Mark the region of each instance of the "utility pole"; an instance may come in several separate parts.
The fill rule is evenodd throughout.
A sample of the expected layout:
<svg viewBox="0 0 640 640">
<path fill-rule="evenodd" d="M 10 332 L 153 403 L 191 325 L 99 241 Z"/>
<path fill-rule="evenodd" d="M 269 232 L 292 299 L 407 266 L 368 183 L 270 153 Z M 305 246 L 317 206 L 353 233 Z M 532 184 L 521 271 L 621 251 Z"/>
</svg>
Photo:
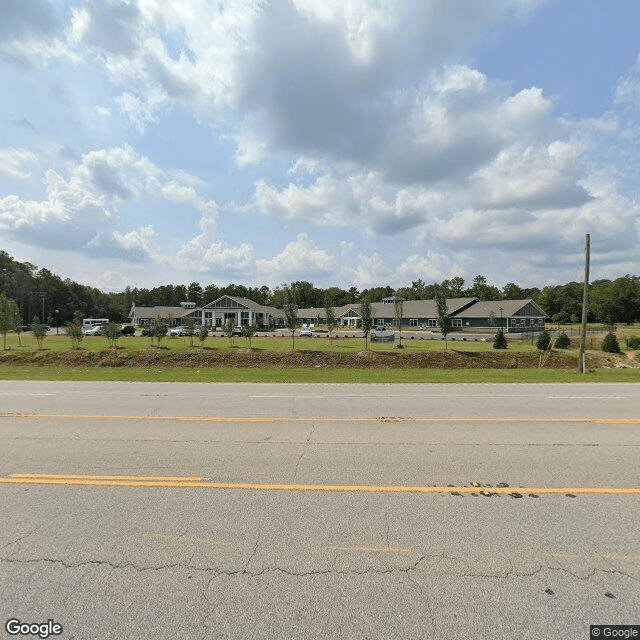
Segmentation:
<svg viewBox="0 0 640 640">
<path fill-rule="evenodd" d="M 580 348 L 579 359 L 579 371 L 584 374 L 586 371 L 584 355 L 586 344 L 586 331 L 588 308 L 587 302 L 588 296 L 589 269 L 590 257 L 590 234 L 586 234 L 585 243 L 585 262 L 584 283 L 583 294 L 582 317 Z"/>
</svg>

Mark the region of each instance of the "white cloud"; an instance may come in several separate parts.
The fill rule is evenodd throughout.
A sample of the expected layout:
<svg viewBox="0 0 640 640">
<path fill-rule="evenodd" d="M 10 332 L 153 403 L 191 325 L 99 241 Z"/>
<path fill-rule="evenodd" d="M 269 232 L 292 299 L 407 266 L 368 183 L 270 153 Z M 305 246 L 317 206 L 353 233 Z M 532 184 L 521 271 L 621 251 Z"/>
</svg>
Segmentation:
<svg viewBox="0 0 640 640">
<path fill-rule="evenodd" d="M 308 186 L 301 186 L 291 183 L 285 188 L 280 191 L 261 180 L 256 184 L 255 198 L 258 207 L 261 212 L 279 219 L 290 221 L 300 221 L 313 225 L 349 226 L 360 223 L 357 215 L 358 205 L 353 196 L 349 180 L 339 180 L 325 174 L 317 178 L 315 182 Z"/>
<path fill-rule="evenodd" d="M 287 281 L 301 279 L 318 279 L 334 274 L 337 266 L 335 257 L 318 248 L 305 232 L 297 236 L 295 241 L 287 244 L 281 253 L 268 260 L 257 260 L 256 263 L 259 273 L 265 276 L 268 282 L 275 284 Z"/>
<path fill-rule="evenodd" d="M 45 172 L 44 181 L 47 198 L 41 201 L 24 200 L 17 196 L 8 196 L 0 200 L 0 229 L 29 244 L 61 249 L 77 249 L 93 257 L 117 257 L 136 262 L 161 258 L 153 246 L 155 230 L 148 226 L 138 229 L 124 229 L 120 213 L 125 202 L 138 200 L 143 196 L 161 196 L 170 202 L 190 205 L 202 213 L 215 216 L 218 208 L 215 202 L 201 197 L 193 185 L 200 185 L 200 180 L 183 173 L 168 173 L 157 166 L 147 158 L 136 153 L 129 144 L 110 149 L 93 150 L 83 155 L 80 162 L 69 165 L 67 179 L 52 169 Z"/>
<path fill-rule="evenodd" d="M 254 271 L 253 246 L 248 243 L 242 243 L 238 246 L 234 246 L 226 242 L 218 229 L 215 219 L 209 215 L 205 214 L 200 219 L 200 227 L 201 233 L 195 236 L 181 246 L 173 263 L 176 268 L 187 268 L 198 273 L 206 273 L 216 275 L 223 273 L 230 277 L 239 276 L 247 279 Z"/>
<path fill-rule="evenodd" d="M 389 264 L 380 256 L 378 252 L 374 252 L 372 255 L 360 254 L 357 256 L 359 261 L 354 270 L 354 280 L 357 287 L 361 289 L 376 286 L 381 286 L 382 283 L 387 284 L 394 278 L 393 267 Z"/>
<path fill-rule="evenodd" d="M 32 150 L 17 148 L 0 148 L 0 173 L 4 173 L 16 178 L 27 178 L 31 176 L 31 172 L 27 167 L 36 163 L 38 159 L 37 155 Z"/>
<path fill-rule="evenodd" d="M 455 263 L 449 256 L 432 250 L 428 250 L 425 255 L 414 254 L 410 255 L 394 269 L 396 277 L 394 281 L 400 283 L 408 283 L 419 278 L 423 279 L 427 282 L 439 282 L 454 274 L 460 273 L 462 269 L 461 265 Z"/>
</svg>

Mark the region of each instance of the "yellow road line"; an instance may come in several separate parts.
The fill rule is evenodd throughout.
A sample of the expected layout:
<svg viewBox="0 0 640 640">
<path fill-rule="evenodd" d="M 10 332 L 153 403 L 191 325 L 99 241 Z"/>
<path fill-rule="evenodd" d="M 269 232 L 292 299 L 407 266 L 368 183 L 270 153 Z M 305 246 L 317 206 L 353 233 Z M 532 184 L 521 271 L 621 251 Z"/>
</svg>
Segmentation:
<svg viewBox="0 0 640 640">
<path fill-rule="evenodd" d="M 63 474 L 44 474 L 26 473 L 24 474 L 12 474 L 11 478 L 20 478 L 27 479 L 31 478 L 40 479 L 77 479 L 114 480 L 157 481 L 201 482 L 205 479 L 200 476 L 133 476 L 111 475 L 91 475 L 91 476 L 79 474 L 75 475 Z"/>
<path fill-rule="evenodd" d="M 640 488 L 636 487 L 486 487 L 460 486 L 414 486 L 392 485 L 315 485 L 284 483 L 249 483 L 213 482 L 202 479 L 197 480 L 191 477 L 179 477 L 151 480 L 147 477 L 123 476 L 93 476 L 33 474 L 17 474 L 7 477 L 0 477 L 0 484 L 74 485 L 79 486 L 146 487 L 263 491 L 394 493 L 433 494 L 451 493 L 464 494 L 534 494 L 538 495 L 557 494 L 599 494 L 622 495 L 640 495 Z"/>
<path fill-rule="evenodd" d="M 345 422 L 421 423 L 426 424 L 446 424 L 450 423 L 463 424 L 495 423 L 500 424 L 526 423 L 539 424 L 562 423 L 575 424 L 640 425 L 640 417 L 632 418 L 568 417 L 496 417 L 492 416 L 478 417 L 437 417 L 421 416 L 417 417 L 389 416 L 348 417 L 342 416 L 255 416 L 248 417 L 236 416 L 178 416 L 122 415 L 70 414 L 17 412 L 0 412 L 0 418 L 85 420 L 103 421 L 111 420 L 165 422 L 234 423 L 281 423 L 312 422 L 316 423 Z"/>
</svg>

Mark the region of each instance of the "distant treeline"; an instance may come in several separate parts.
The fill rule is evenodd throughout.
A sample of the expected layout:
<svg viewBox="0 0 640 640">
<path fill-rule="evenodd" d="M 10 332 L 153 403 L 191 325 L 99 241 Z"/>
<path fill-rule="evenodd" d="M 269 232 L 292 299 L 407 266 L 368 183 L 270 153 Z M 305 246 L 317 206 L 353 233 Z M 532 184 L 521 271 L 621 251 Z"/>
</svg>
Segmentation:
<svg viewBox="0 0 640 640">
<path fill-rule="evenodd" d="M 583 285 L 575 282 L 538 288 L 523 288 L 514 283 L 509 283 L 500 289 L 488 282 L 485 276 L 477 275 L 469 287 L 460 276 L 438 283 L 426 284 L 420 279 L 413 281 L 411 285 L 395 289 L 387 285 L 359 291 L 355 286 L 347 290 L 336 287 L 318 288 L 308 281 L 298 281 L 273 289 L 266 286 L 254 287 L 232 284 L 225 286 L 210 284 L 204 287 L 196 282 L 186 285 L 164 285 L 150 289 L 128 287 L 121 293 L 108 293 L 59 277 L 47 269 L 16 261 L 4 251 L 0 251 L 0 291 L 17 302 L 24 324 L 30 323 L 35 314 L 45 323 L 62 326 L 71 321 L 78 310 L 84 317 L 107 318 L 116 322 L 126 322 L 133 302 L 138 306 L 179 306 L 181 302 L 190 301 L 202 306 L 224 295 L 247 298 L 260 304 L 282 308 L 287 304 L 294 304 L 302 308 L 357 304 L 366 297 L 372 302 L 379 302 L 385 297 L 396 295 L 408 300 L 435 298 L 438 287 L 445 287 L 447 297 L 476 297 L 482 300 L 534 299 L 549 315 L 552 321 L 565 324 L 579 322 L 581 317 Z M 589 322 L 618 323 L 629 323 L 640 320 L 640 277 L 628 274 L 614 280 L 598 280 L 591 283 L 589 289 Z"/>
</svg>

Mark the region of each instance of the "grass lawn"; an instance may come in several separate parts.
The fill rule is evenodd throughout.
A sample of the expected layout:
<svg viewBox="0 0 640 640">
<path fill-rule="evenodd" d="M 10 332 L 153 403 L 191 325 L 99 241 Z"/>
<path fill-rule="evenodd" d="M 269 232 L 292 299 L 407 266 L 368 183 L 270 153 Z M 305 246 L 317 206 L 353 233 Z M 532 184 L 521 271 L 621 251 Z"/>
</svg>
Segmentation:
<svg viewBox="0 0 640 640">
<path fill-rule="evenodd" d="M 474 369 L 470 370 L 412 369 L 362 369 L 302 368 L 296 369 L 236 368 L 232 369 L 210 368 L 201 369 L 118 367 L 62 368 L 51 366 L 34 367 L 20 366 L 0 367 L 0 379 L 35 380 L 135 381 L 142 382 L 244 382 L 267 383 L 422 383 L 529 383 L 640 382 L 640 369 L 598 369 L 582 375 L 576 371 L 537 369 Z"/>
<path fill-rule="evenodd" d="M 323 352 L 359 352 L 365 350 L 365 342 L 363 337 L 334 338 L 330 339 L 324 337 L 302 338 L 295 336 L 295 349 Z M 270 352 L 274 352 L 291 349 L 292 341 L 290 336 L 279 337 L 252 337 L 251 344 L 253 349 Z M 219 335 L 205 339 L 204 347 L 208 349 L 227 349 L 248 348 L 249 342 L 247 338 L 235 336 L 230 343 L 228 337 Z M 487 336 L 487 342 L 477 341 L 447 340 L 447 347 L 461 351 L 471 351 L 480 352 L 490 350 L 493 342 L 493 336 Z M 404 350 L 442 350 L 445 346 L 444 341 L 434 340 L 414 339 L 403 337 L 402 342 Z M 118 348 L 129 350 L 156 348 L 157 342 L 145 337 L 124 337 L 118 340 Z M 37 350 L 37 342 L 30 333 L 22 334 L 19 347 L 17 335 L 7 334 L 7 349 Z M 66 336 L 47 335 L 43 343 L 43 350 L 64 351 L 72 348 L 71 339 Z M 81 343 L 81 348 L 89 352 L 99 352 L 109 347 L 108 338 L 100 336 L 86 336 Z M 189 337 L 165 337 L 160 344 L 160 348 L 178 351 L 191 349 Z M 509 350 L 519 352 L 535 352 L 536 348 L 528 341 L 513 341 L 509 343 Z M 369 350 L 393 352 L 396 348 L 392 343 L 368 343 Z M 201 342 L 194 337 L 193 348 L 200 348 Z"/>
<path fill-rule="evenodd" d="M 507 352 L 513 354 L 533 354 L 534 368 L 470 368 L 447 369 L 432 365 L 410 368 L 394 368 L 382 365 L 367 368 L 357 364 L 365 348 L 363 337 L 331 339 L 323 338 L 295 338 L 296 353 L 303 354 L 307 366 L 291 365 L 287 369 L 263 363 L 255 366 L 208 366 L 197 363 L 192 366 L 172 366 L 174 352 L 177 361 L 189 354 L 264 354 L 291 351 L 291 337 L 252 337 L 252 351 L 248 350 L 248 338 L 236 337 L 231 344 L 226 336 L 207 337 L 202 351 L 199 340 L 194 339 L 192 348 L 188 338 L 178 337 L 162 339 L 160 349 L 149 338 L 125 337 L 119 339 L 117 353 L 121 356 L 142 352 L 151 355 L 142 363 L 131 359 L 131 366 L 111 366 L 111 358 L 95 359 L 96 365 L 90 366 L 91 358 L 81 359 L 84 364 L 77 365 L 66 363 L 64 354 L 78 354 L 67 335 L 47 335 L 41 353 L 45 357 L 37 363 L 23 364 L 20 357 L 32 355 L 37 351 L 37 343 L 31 334 L 22 334 L 19 346 L 17 335 L 8 334 L 6 353 L 13 362 L 0 363 L 0 379 L 164 381 L 197 382 L 338 382 L 390 383 L 409 382 L 505 382 L 512 383 L 617 382 L 640 382 L 640 368 L 594 368 L 587 374 L 577 373 L 577 349 L 553 351 L 562 359 L 567 358 L 566 368 L 536 368 L 540 353 L 530 341 L 510 341 Z M 399 355 L 424 352 L 492 354 L 492 339 L 489 335 L 486 342 L 478 341 L 447 340 L 448 352 L 443 341 L 405 338 L 402 342 L 404 347 L 402 352 L 387 343 L 369 344 L 370 351 Z M 80 353 L 90 356 L 110 349 L 106 337 L 86 337 L 82 340 Z M 323 353 L 346 354 L 356 364 L 338 368 L 332 364 L 317 366 Z M 56 361 L 51 364 L 47 359 L 57 355 Z"/>
</svg>

